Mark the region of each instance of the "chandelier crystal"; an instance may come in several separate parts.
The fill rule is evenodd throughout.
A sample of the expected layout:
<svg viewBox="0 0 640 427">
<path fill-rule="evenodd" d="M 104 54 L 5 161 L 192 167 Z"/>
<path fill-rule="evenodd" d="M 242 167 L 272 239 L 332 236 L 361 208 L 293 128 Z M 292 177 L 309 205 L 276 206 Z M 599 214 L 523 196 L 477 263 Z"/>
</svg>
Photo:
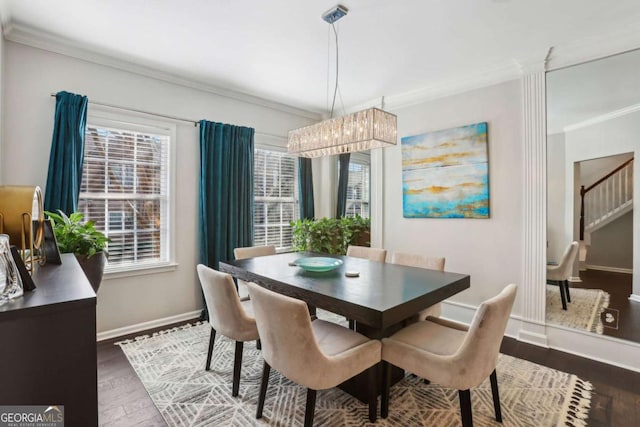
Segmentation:
<svg viewBox="0 0 640 427">
<path fill-rule="evenodd" d="M 384 147 L 397 144 L 397 117 L 393 114 L 374 107 L 336 118 L 332 118 L 309 126 L 289 131 L 288 138 L 288 153 L 309 158 L 355 152 Z"/>
</svg>

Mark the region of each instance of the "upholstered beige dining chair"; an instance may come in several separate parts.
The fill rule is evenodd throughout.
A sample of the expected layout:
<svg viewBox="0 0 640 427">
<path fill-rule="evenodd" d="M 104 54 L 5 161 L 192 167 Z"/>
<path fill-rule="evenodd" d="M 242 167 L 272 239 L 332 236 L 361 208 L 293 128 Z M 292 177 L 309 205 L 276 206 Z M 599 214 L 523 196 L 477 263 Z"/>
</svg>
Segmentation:
<svg viewBox="0 0 640 427">
<path fill-rule="evenodd" d="M 249 293 L 254 305 L 255 316 L 262 343 L 262 354 L 264 358 L 264 367 L 258 401 L 256 419 L 262 416 L 270 371 L 272 367 L 289 379 L 307 388 L 307 393 L 304 426 L 313 426 L 315 407 L 316 391 L 331 388 L 368 369 L 369 379 L 375 385 L 377 366 L 380 360 L 381 345 L 378 340 L 371 340 L 365 336 L 333 323 L 317 319 L 311 321 L 306 303 L 302 301 L 270 291 L 253 283 L 248 283 Z M 377 389 L 372 386 L 369 390 L 369 420 L 375 423 L 377 407 Z"/>
<path fill-rule="evenodd" d="M 234 249 L 234 256 L 236 260 L 238 260 L 256 257 L 267 256 L 276 254 L 276 247 L 272 245 L 267 246 L 263 246 L 241 247 Z M 246 282 L 240 279 L 236 279 L 238 284 L 238 291 L 242 300 L 248 297 L 248 292 L 246 288 Z"/>
<path fill-rule="evenodd" d="M 384 249 L 367 247 L 359 246 L 349 245 L 347 249 L 346 255 L 352 257 L 361 258 L 384 263 L 386 259 L 387 251 Z"/>
<path fill-rule="evenodd" d="M 393 252 L 391 259 L 391 263 L 405 266 L 422 268 L 435 270 L 444 271 L 445 261 L 445 257 L 428 257 L 423 255 L 398 252 Z M 418 320 L 424 320 L 429 316 L 439 317 L 441 313 L 441 304 L 439 303 L 418 312 Z"/>
<path fill-rule="evenodd" d="M 578 253 L 579 243 L 574 241 L 566 248 L 559 264 L 557 265 L 547 265 L 547 283 L 555 284 L 559 287 L 563 310 L 567 310 L 567 302 L 571 302 L 568 279 L 571 277 L 573 266 Z"/>
<path fill-rule="evenodd" d="M 504 288 L 500 294 L 482 303 L 477 310 L 469 327 L 439 318 L 429 317 L 425 321 L 414 323 L 388 338 L 382 339 L 383 383 L 381 407 L 381 417 L 387 418 L 389 405 L 390 363 L 446 387 L 458 389 L 461 411 L 462 423 L 464 427 L 472 426 L 470 388 L 477 386 L 489 376 L 492 390 L 496 421 L 502 421 L 496 371 L 496 367 L 499 350 L 516 294 L 517 285 L 511 284 Z"/>
<path fill-rule="evenodd" d="M 229 274 L 219 272 L 199 263 L 197 270 L 207 306 L 211 331 L 205 369 L 209 371 L 210 367 L 216 332 L 236 341 L 235 348 L 232 391 L 232 396 L 237 396 L 239 391 L 239 383 L 242 361 L 243 345 L 245 341 L 258 340 L 259 336 L 255 320 L 253 316 L 253 309 L 250 301 L 241 301 L 236 290 L 233 280 Z"/>
<path fill-rule="evenodd" d="M 383 263 L 386 261 L 386 257 L 387 253 L 386 249 L 375 248 L 359 246 L 349 245 L 347 249 L 346 255 L 352 257 L 366 259 Z M 351 319 L 348 319 L 349 323 L 349 329 L 355 330 L 355 321 Z"/>
</svg>

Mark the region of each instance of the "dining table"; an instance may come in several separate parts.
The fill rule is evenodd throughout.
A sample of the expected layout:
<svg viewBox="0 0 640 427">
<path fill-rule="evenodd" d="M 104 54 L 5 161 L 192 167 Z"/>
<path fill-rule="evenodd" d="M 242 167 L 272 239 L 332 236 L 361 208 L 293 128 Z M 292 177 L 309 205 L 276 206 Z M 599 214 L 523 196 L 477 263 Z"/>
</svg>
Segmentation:
<svg viewBox="0 0 640 427">
<path fill-rule="evenodd" d="M 466 274 L 447 272 L 374 261 L 353 257 L 306 252 L 290 252 L 273 255 L 219 262 L 219 270 L 242 280 L 255 283 L 276 292 L 305 301 L 309 307 L 311 315 L 315 315 L 315 308 L 319 308 L 341 315 L 355 322 L 356 331 L 372 339 L 380 339 L 391 335 L 413 320 L 419 311 L 438 303 L 470 287 L 470 276 Z M 341 388 L 365 403 L 371 386 L 381 391 L 380 375 L 376 376 L 376 383 L 371 385 L 369 376 L 361 374 L 340 385 Z M 302 259 L 315 257 L 332 258 L 343 262 L 333 269 L 319 272 L 305 270 L 298 265 Z M 404 371 L 396 367 L 392 374 L 392 383 L 404 378 Z"/>
</svg>

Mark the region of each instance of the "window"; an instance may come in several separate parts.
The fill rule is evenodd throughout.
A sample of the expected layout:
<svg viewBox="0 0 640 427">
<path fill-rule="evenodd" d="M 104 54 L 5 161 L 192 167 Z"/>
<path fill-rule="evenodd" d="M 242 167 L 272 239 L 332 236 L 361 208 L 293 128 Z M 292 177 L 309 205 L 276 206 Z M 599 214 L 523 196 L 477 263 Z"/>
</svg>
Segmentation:
<svg viewBox="0 0 640 427">
<path fill-rule="evenodd" d="M 289 249 L 292 245 L 292 229 L 290 222 L 299 218 L 297 198 L 297 163 L 296 158 L 282 152 L 256 148 L 254 157 L 254 245 L 258 246 L 267 245 L 274 245 L 279 249 Z"/>
<path fill-rule="evenodd" d="M 83 172 L 78 209 L 82 212 L 86 220 L 93 220 L 97 228 L 105 233 L 111 240 L 108 244 L 109 261 L 108 270 L 128 270 L 169 264 L 171 253 L 169 243 L 169 146 L 171 142 L 171 130 L 127 123 L 90 118 L 86 128 Z"/>
<path fill-rule="evenodd" d="M 346 216 L 351 217 L 358 215 L 364 218 L 368 218 L 370 214 L 369 212 L 370 190 L 370 164 L 365 161 L 352 159 L 349 164 L 348 185 L 347 189 Z"/>
</svg>

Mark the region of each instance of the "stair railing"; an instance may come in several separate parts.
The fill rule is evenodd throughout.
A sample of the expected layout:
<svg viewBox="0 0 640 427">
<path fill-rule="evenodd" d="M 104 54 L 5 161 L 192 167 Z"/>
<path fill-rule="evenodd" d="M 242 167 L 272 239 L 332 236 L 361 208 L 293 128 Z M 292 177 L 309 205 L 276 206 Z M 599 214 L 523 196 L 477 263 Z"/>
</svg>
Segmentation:
<svg viewBox="0 0 640 427">
<path fill-rule="evenodd" d="M 584 240 L 584 233 L 586 224 L 591 224 L 600 219 L 613 212 L 632 199 L 633 195 L 633 164 L 634 158 L 631 158 L 598 180 L 593 184 L 587 187 L 581 186 L 580 193 L 581 197 L 580 216 L 580 240 Z"/>
</svg>

